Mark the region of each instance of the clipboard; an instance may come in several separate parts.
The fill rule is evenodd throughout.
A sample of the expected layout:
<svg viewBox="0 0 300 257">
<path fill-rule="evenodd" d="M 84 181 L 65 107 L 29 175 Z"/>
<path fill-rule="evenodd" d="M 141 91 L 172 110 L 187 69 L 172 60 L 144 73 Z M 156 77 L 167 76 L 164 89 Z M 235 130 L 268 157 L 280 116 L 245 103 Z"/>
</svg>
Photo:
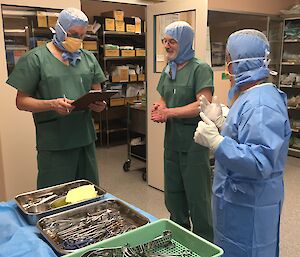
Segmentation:
<svg viewBox="0 0 300 257">
<path fill-rule="evenodd" d="M 114 95 L 120 92 L 116 90 L 108 90 L 104 91 L 96 90 L 91 90 L 86 94 L 82 96 L 73 102 L 72 105 L 76 107 L 72 110 L 75 111 L 79 111 L 88 109 L 88 105 L 97 101 L 106 101 L 106 102 Z"/>
</svg>

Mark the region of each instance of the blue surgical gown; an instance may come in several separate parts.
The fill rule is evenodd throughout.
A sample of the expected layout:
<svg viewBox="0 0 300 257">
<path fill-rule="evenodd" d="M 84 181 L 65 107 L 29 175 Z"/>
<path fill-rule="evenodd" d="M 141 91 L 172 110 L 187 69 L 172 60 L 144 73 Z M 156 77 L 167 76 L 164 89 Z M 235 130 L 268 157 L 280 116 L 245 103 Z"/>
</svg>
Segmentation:
<svg viewBox="0 0 300 257">
<path fill-rule="evenodd" d="M 215 153 L 215 173 L 213 185 L 213 206 L 214 242 L 224 249 L 224 257 L 279 257 L 279 227 L 281 210 L 284 194 L 283 173 L 287 157 L 289 138 L 291 133 L 286 104 L 286 95 L 269 83 L 265 83 L 242 93 L 235 102 L 229 112 L 222 134 L 224 138 Z"/>
</svg>

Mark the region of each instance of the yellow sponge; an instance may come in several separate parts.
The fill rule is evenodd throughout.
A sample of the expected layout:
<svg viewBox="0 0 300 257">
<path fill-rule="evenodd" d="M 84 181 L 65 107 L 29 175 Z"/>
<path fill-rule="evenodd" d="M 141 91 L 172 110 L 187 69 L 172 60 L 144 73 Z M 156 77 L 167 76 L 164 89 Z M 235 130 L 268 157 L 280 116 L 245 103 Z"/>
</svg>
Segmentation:
<svg viewBox="0 0 300 257">
<path fill-rule="evenodd" d="M 97 192 L 94 187 L 94 185 L 86 185 L 82 186 L 69 190 L 66 197 L 66 202 L 69 203 L 73 203 L 81 201 L 86 200 L 93 198 L 97 196 Z"/>
</svg>

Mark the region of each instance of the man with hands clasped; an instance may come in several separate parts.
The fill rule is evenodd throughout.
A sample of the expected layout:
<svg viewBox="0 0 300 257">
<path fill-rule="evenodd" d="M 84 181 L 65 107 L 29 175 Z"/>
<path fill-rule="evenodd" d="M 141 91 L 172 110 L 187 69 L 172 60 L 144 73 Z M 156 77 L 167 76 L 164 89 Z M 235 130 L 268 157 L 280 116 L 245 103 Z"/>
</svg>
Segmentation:
<svg viewBox="0 0 300 257">
<path fill-rule="evenodd" d="M 163 42 L 167 55 L 168 63 L 162 73 L 157 89 L 161 97 L 159 101 L 154 104 L 151 111 L 151 119 L 155 122 L 165 122 L 166 124 L 164 143 L 164 183 L 165 203 L 172 220 L 188 229 L 193 228 L 193 232 L 211 241 L 213 238 L 212 234 L 211 213 L 211 178 L 209 162 L 209 152 L 207 148 L 195 143 L 193 139 L 193 135 L 199 120 L 198 98 L 203 94 L 210 100 L 212 96 L 213 88 L 213 74 L 211 69 L 207 64 L 196 58 L 193 46 L 194 33 L 191 27 L 187 22 L 179 21 L 170 24 L 165 28 Z"/>
</svg>

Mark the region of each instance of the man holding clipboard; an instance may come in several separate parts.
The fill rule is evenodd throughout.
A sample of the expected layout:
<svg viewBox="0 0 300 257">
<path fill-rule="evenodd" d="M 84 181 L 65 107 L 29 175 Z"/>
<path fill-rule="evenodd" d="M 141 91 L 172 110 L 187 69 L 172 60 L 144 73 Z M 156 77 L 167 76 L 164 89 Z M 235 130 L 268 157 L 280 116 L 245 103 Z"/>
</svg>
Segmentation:
<svg viewBox="0 0 300 257">
<path fill-rule="evenodd" d="M 42 188 L 80 179 L 86 179 L 98 185 L 99 184 L 97 163 L 95 152 L 95 145 L 96 135 L 92 118 L 91 111 L 100 112 L 104 110 L 106 104 L 102 101 L 92 101 L 81 111 L 74 111 L 76 107 L 71 99 L 77 99 L 86 94 L 91 90 L 100 90 L 102 82 L 106 80 L 97 60 L 92 53 L 80 48 L 87 29 L 88 19 L 84 13 L 74 8 L 67 8 L 60 13 L 55 27 L 55 33 L 52 41 L 43 46 L 37 47 L 26 53 L 18 62 L 15 68 L 6 82 L 18 90 L 16 99 L 17 109 L 32 112 L 36 129 L 36 138 L 38 169 L 37 187 Z"/>
</svg>

